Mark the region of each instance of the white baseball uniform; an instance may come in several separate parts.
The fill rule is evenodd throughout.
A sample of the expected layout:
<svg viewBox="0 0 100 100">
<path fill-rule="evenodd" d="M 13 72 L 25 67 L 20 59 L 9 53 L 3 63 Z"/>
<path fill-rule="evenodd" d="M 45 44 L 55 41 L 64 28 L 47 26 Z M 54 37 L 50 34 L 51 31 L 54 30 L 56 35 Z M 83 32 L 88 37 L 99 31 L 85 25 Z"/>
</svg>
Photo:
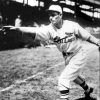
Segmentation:
<svg viewBox="0 0 100 100">
<path fill-rule="evenodd" d="M 70 88 L 70 81 L 72 81 L 77 78 L 77 77 L 79 73 L 78 73 L 80 69 L 81 68 L 83 67 L 86 61 L 85 59 L 85 55 L 86 54 L 82 53 L 82 41 L 85 40 L 90 39 L 88 38 L 92 37 L 92 40 L 91 41 L 95 43 L 95 42 L 99 41 L 89 33 L 77 23 L 70 21 L 66 20 L 64 21 L 63 22 L 62 28 L 58 29 L 57 29 L 51 24 L 50 24 L 47 26 L 42 27 L 37 30 L 36 31 L 36 38 L 40 39 L 44 41 L 45 40 L 50 40 L 54 41 L 55 44 L 59 50 L 59 51 L 64 52 L 67 54 L 68 53 L 67 57 L 65 57 L 66 63 L 67 61 L 66 66 L 64 70 L 59 78 L 58 83 L 58 87 L 60 91 L 65 90 L 68 88 Z"/>
</svg>

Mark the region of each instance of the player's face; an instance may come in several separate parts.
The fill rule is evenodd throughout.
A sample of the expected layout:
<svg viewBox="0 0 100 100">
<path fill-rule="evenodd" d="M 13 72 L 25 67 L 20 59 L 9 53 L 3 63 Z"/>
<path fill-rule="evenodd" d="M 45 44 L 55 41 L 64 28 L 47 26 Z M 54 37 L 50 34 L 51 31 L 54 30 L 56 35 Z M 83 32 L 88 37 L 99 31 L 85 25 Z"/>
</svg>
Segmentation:
<svg viewBox="0 0 100 100">
<path fill-rule="evenodd" d="M 52 24 L 56 26 L 59 26 L 59 22 L 60 23 L 62 19 L 62 15 L 58 12 L 50 12 L 49 15 L 49 19 Z"/>
</svg>

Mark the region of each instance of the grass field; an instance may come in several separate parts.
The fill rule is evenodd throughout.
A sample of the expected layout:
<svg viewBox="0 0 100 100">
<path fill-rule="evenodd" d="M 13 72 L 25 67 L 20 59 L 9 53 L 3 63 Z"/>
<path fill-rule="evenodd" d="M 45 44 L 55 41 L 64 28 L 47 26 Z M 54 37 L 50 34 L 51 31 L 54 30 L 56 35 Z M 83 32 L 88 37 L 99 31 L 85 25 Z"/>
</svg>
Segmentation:
<svg viewBox="0 0 100 100">
<path fill-rule="evenodd" d="M 59 99 L 59 92 L 57 88 L 57 80 L 60 74 L 64 68 L 65 67 L 63 63 L 61 62 L 64 62 L 63 58 L 61 54 L 56 47 L 47 48 L 43 47 L 39 47 L 37 48 L 33 48 L 29 49 L 25 48 L 19 49 L 10 50 L 0 51 L 0 90 L 4 89 L 8 89 L 0 93 L 0 100 L 56 100 L 58 97 Z M 94 45 L 85 42 L 83 43 L 87 45 L 85 46 L 84 44 L 84 52 L 87 53 L 87 62 L 86 67 L 83 68 L 80 73 L 86 80 L 88 84 L 94 88 L 93 96 L 96 96 L 98 93 L 98 91 L 100 88 L 98 85 L 99 83 L 99 77 L 100 77 L 99 73 L 100 69 L 99 62 L 99 55 L 98 48 Z M 70 100 L 74 100 L 79 97 L 82 97 L 83 95 L 83 91 L 80 87 L 73 83 L 72 82 L 72 86 L 70 94 Z M 21 83 L 20 82 L 26 79 L 32 76 L 33 76 L 33 78 L 29 78 L 29 80 Z M 9 89 L 6 88 L 10 86 L 14 87 Z"/>
<path fill-rule="evenodd" d="M 61 72 L 64 68 L 64 66 L 63 64 L 56 66 L 55 65 L 60 63 L 64 61 L 60 52 L 55 47 L 51 48 L 39 47 L 35 49 L 22 49 L 3 51 L 0 52 L 0 85 L 1 89 L 5 88 L 11 85 L 27 78 L 38 73 L 43 72 L 42 74 L 38 75 L 25 83 L 23 83 L 19 85 L 17 85 L 13 88 L 8 91 L 2 92 L 0 95 L 0 99 L 3 100 L 54 100 L 59 97 L 59 93 L 57 89 L 57 79 Z M 85 49 L 85 51 L 88 55 L 87 66 L 81 70 L 81 75 L 83 75 L 88 83 L 89 84 L 95 88 L 94 93 L 92 94 L 96 95 L 99 82 L 99 53 L 96 46 L 90 44 L 86 44 L 88 45 L 84 47 Z M 83 91 L 80 87 L 72 83 L 72 89 L 70 94 L 71 98 L 77 98 L 82 95 Z M 49 70 L 45 70 L 48 69 L 49 67 Z"/>
</svg>

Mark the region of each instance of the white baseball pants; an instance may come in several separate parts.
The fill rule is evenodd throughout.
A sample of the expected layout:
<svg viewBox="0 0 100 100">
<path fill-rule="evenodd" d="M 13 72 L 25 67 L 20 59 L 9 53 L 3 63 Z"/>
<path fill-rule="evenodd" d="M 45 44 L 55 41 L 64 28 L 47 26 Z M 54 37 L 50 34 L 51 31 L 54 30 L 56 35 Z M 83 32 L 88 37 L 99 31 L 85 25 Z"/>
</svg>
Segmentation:
<svg viewBox="0 0 100 100">
<path fill-rule="evenodd" d="M 72 86 L 70 86 L 70 82 L 76 79 L 79 74 L 80 69 L 85 66 L 86 60 L 85 56 L 86 58 L 85 53 L 84 54 L 82 49 L 77 52 L 79 53 L 77 53 L 73 56 L 68 58 L 67 56 L 66 63 L 67 61 L 66 65 L 67 64 L 65 68 L 61 74 L 58 80 L 58 85 L 59 91 L 63 91 L 68 89 Z M 67 60 L 70 59 L 69 61 Z"/>
</svg>

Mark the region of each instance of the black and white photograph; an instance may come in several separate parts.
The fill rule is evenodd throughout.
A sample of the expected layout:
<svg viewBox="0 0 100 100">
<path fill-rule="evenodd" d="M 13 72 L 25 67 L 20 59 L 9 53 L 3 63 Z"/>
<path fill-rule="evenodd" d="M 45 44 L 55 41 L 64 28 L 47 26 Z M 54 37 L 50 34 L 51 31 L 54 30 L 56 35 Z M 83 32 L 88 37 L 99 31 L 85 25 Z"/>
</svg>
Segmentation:
<svg viewBox="0 0 100 100">
<path fill-rule="evenodd" d="M 100 0 L 0 0 L 0 100 L 100 100 Z"/>
</svg>

